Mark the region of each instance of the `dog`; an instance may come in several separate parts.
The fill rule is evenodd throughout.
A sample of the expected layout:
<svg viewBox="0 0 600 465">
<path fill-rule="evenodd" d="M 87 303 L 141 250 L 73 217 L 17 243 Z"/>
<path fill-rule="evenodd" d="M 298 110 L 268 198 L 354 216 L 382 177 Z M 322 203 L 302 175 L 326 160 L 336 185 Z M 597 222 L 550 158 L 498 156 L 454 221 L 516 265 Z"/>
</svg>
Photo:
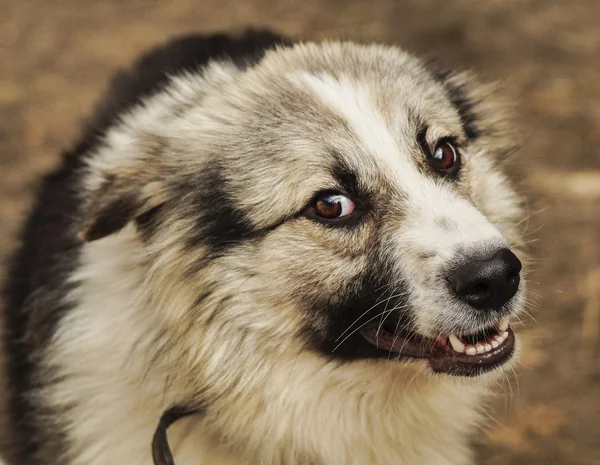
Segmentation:
<svg viewBox="0 0 600 465">
<path fill-rule="evenodd" d="M 61 168 L 44 179 L 37 202 L 23 230 L 4 291 L 7 308 L 6 350 L 14 463 L 24 465 L 172 464 L 183 465 L 464 465 L 474 463 L 469 438 L 479 424 L 483 402 L 515 359 L 519 343 L 509 324 L 526 304 L 525 274 L 520 259 L 522 200 L 503 172 L 504 161 L 514 148 L 514 138 L 501 103 L 468 73 L 443 70 L 396 47 L 345 42 L 296 42 L 267 31 L 248 31 L 240 35 L 191 36 L 175 40 L 142 56 L 130 70 L 118 73 L 75 147 L 65 155 Z"/>
</svg>

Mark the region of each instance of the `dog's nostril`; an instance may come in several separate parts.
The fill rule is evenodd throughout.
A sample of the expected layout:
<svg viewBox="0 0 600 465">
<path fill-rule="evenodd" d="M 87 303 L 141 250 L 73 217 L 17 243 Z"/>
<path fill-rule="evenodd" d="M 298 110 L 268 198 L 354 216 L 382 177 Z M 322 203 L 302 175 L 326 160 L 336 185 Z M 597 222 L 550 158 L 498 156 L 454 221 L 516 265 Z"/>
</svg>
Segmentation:
<svg viewBox="0 0 600 465">
<path fill-rule="evenodd" d="M 518 289 L 520 278 L 521 263 L 515 255 L 508 249 L 501 249 L 489 258 L 481 260 L 471 260 L 461 265 L 451 272 L 448 279 L 454 292 L 459 298 L 473 307 L 481 310 L 488 309 L 499 309 L 514 296 Z"/>
<path fill-rule="evenodd" d="M 478 282 L 471 286 L 466 293 L 467 294 L 474 294 L 478 295 L 483 294 L 487 294 L 489 291 L 489 287 L 486 283 L 482 282 Z"/>
</svg>

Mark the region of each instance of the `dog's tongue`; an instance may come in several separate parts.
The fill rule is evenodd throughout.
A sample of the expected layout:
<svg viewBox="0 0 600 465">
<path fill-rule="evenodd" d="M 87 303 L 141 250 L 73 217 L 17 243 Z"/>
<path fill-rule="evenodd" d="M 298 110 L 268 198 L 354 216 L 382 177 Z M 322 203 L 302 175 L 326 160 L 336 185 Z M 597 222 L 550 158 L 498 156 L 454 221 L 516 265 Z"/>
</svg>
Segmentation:
<svg viewBox="0 0 600 465">
<path fill-rule="evenodd" d="M 389 332 L 379 328 L 373 327 L 361 331 L 363 337 L 372 345 L 381 350 L 387 351 L 390 353 L 400 354 L 418 358 L 426 357 L 431 354 L 437 344 L 437 340 L 426 339 L 418 335 L 412 335 L 408 336 L 396 335 L 396 336 Z"/>
</svg>

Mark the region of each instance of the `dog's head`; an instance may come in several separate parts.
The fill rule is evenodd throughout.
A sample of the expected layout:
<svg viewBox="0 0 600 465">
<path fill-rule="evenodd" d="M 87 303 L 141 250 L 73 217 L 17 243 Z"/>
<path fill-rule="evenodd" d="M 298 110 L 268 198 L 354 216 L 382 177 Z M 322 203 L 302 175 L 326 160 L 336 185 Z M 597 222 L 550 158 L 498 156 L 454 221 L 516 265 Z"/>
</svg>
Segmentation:
<svg viewBox="0 0 600 465">
<path fill-rule="evenodd" d="M 518 242 L 519 201 L 499 168 L 513 144 L 497 107 L 487 101 L 484 89 L 466 75 L 435 72 L 420 61 L 394 48 L 333 43 L 320 45 L 307 44 L 268 52 L 258 65 L 243 70 L 225 61 L 208 66 L 203 75 L 174 76 L 168 88 L 122 118 L 121 124 L 108 132 L 103 148 L 89 158 L 83 238 L 96 244 L 128 231 L 137 238 L 136 265 L 143 268 L 141 288 L 163 329 L 155 347 L 174 347 L 179 358 L 201 367 L 207 377 L 225 373 L 234 382 L 238 375 L 219 366 L 237 362 L 237 370 L 258 370 L 256 353 L 307 353 L 326 363 L 356 364 L 358 359 L 387 359 L 362 364 L 383 370 L 418 364 L 429 372 L 474 376 L 502 365 L 513 356 L 515 339 L 507 321 L 524 306 L 524 289 L 520 262 L 512 249 Z"/>
</svg>

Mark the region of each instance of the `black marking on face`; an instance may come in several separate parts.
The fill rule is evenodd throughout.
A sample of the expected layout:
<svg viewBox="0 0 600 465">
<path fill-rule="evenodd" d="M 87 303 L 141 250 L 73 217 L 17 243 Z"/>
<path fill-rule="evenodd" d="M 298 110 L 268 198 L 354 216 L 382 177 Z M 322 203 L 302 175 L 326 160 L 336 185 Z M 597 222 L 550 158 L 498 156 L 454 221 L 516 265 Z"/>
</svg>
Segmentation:
<svg viewBox="0 0 600 465">
<path fill-rule="evenodd" d="M 245 213 L 238 206 L 230 193 L 232 188 L 221 171 L 221 167 L 214 161 L 211 166 L 207 166 L 203 172 L 191 182 L 180 186 L 181 190 L 180 195 L 184 197 L 195 196 L 195 201 L 181 211 L 186 215 L 197 215 L 195 233 L 187 239 L 188 246 L 192 248 L 200 246 L 206 249 L 205 258 L 189 271 L 193 273 L 210 261 L 223 256 L 232 249 L 246 242 L 261 239 L 291 218 L 279 218 L 270 225 L 256 227 Z"/>
<path fill-rule="evenodd" d="M 304 305 L 308 305 L 307 312 L 317 312 L 325 316 L 327 323 L 324 331 L 316 331 L 308 330 L 308 337 L 315 348 L 327 356 L 342 360 L 351 360 L 386 357 L 388 354 L 379 351 L 362 337 L 360 329 L 366 325 L 389 325 L 393 328 L 403 329 L 412 325 L 412 317 L 405 309 L 407 300 L 405 283 L 393 277 L 389 266 L 382 262 L 375 263 L 362 275 L 353 279 L 346 290 L 341 291 L 332 298 L 325 297 L 321 302 L 303 302 Z"/>
<path fill-rule="evenodd" d="M 420 123 L 418 127 L 416 138 L 420 148 L 421 148 L 424 157 L 419 157 L 417 165 L 419 169 L 423 174 L 431 172 L 430 165 L 427 160 L 431 153 L 431 149 L 427 141 L 427 137 L 428 125 L 424 123 Z"/>
<path fill-rule="evenodd" d="M 448 98 L 458 113 L 461 123 L 466 136 L 469 141 L 475 141 L 480 135 L 480 131 L 477 125 L 477 118 L 474 110 L 476 105 L 468 96 L 464 84 L 458 84 L 451 81 L 453 73 L 449 71 L 434 72 L 434 79 L 441 84 L 446 91 Z"/>
<path fill-rule="evenodd" d="M 335 161 L 331 169 L 331 174 L 333 178 L 337 180 L 345 192 L 351 196 L 352 200 L 356 201 L 364 196 L 364 192 L 360 189 L 358 178 L 355 172 L 345 165 L 340 154 L 335 154 Z"/>
<path fill-rule="evenodd" d="M 214 258 L 222 255 L 228 249 L 254 236 L 254 231 L 251 223 L 247 216 L 236 205 L 234 200 L 229 193 L 229 186 L 221 171 L 220 167 L 215 164 L 204 171 L 198 181 L 199 198 L 198 203 L 197 233 L 190 238 L 191 244 L 200 244 L 208 246 L 208 257 Z"/>
</svg>

